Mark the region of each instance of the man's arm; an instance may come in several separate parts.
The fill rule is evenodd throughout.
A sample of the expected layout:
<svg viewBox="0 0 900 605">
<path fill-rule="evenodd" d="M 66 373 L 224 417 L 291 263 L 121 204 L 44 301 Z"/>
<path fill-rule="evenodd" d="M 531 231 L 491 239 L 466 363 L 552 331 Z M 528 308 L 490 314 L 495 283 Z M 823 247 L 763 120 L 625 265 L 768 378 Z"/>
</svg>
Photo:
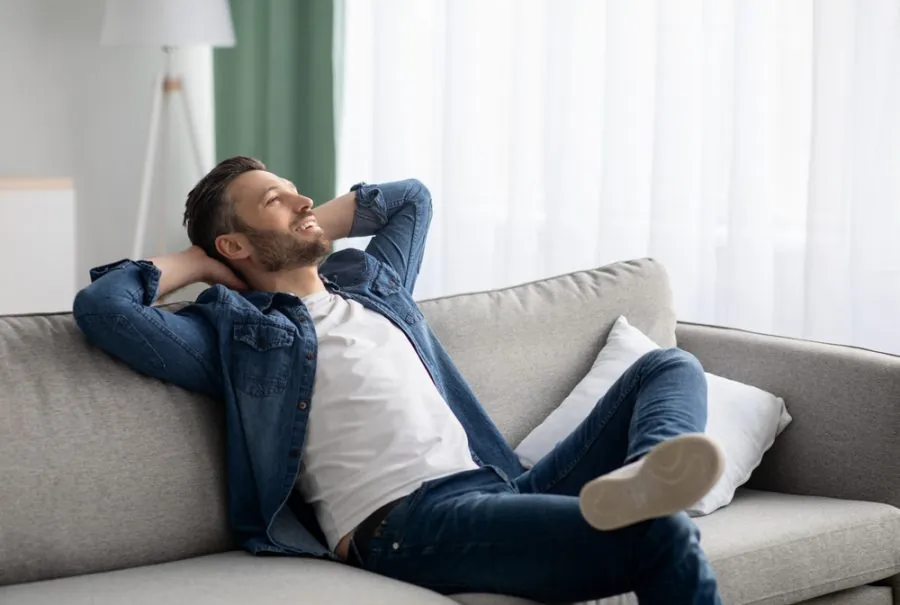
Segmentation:
<svg viewBox="0 0 900 605">
<path fill-rule="evenodd" d="M 349 237 L 357 210 L 356 191 L 351 191 L 312 209 L 318 223 L 327 239 L 333 241 Z"/>
<path fill-rule="evenodd" d="M 145 261 L 123 261 L 91 270 L 92 283 L 77 294 L 73 306 L 75 320 L 90 342 L 140 372 L 195 391 L 217 396 L 221 388 L 221 378 L 215 361 L 217 336 L 213 327 L 200 313 L 199 305 L 190 305 L 174 314 L 150 306 L 158 297 L 198 281 L 219 282 L 240 288 L 240 283 L 226 267 L 209 258 L 197 247 L 185 251 Z M 199 303 L 206 297 L 213 301 L 216 293 L 209 291 L 200 296 Z"/>
<path fill-rule="evenodd" d="M 374 236 L 367 247 L 366 252 L 392 267 L 400 277 L 405 288 L 412 293 L 421 266 L 427 234 L 432 215 L 431 196 L 427 188 L 416 178 L 376 185 L 360 184 L 353 187 L 350 193 L 341 196 L 314 209 L 314 213 L 327 238 L 334 240 L 346 237 Z"/>
</svg>

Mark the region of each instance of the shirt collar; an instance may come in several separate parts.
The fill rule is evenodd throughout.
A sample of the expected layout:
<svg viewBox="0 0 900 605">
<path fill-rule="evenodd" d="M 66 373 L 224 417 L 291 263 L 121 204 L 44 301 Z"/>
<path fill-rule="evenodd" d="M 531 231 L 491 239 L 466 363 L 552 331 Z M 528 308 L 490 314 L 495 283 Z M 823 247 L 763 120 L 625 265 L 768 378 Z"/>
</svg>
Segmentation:
<svg viewBox="0 0 900 605">
<path fill-rule="evenodd" d="M 292 302 L 297 301 L 302 304 L 302 300 L 292 293 L 282 292 L 277 293 L 260 291 L 252 291 L 250 292 L 242 292 L 243 297 L 259 309 L 264 313 L 270 310 L 272 306 L 283 301 L 288 301 Z M 320 274 L 320 278 L 330 292 L 340 288 L 335 282 Z"/>
</svg>

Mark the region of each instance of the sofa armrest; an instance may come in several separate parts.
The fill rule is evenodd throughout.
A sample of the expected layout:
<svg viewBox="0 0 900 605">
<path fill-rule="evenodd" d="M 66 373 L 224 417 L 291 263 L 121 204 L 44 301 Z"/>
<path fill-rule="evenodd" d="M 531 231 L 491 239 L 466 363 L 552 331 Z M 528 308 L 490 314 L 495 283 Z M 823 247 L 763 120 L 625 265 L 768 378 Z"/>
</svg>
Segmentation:
<svg viewBox="0 0 900 605">
<path fill-rule="evenodd" d="M 738 330 L 691 324 L 679 324 L 676 332 L 679 346 L 695 355 L 708 372 L 759 387 L 784 399 L 793 422 L 778 439 L 748 483 L 748 487 L 780 492 L 874 501 L 900 506 L 900 357 L 860 349 L 758 334 Z"/>
</svg>

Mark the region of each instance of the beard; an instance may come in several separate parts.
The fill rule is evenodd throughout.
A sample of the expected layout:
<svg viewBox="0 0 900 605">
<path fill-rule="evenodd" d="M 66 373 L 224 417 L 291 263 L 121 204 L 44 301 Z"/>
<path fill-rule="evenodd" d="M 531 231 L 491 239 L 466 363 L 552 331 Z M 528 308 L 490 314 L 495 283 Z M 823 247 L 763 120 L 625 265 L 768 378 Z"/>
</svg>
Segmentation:
<svg viewBox="0 0 900 605">
<path fill-rule="evenodd" d="M 329 254 L 332 243 L 319 233 L 315 238 L 304 241 L 292 234 L 279 231 L 263 230 L 246 228 L 241 231 L 246 235 L 255 252 L 256 259 L 268 272 L 275 272 L 303 267 L 315 266 Z M 298 224 L 304 217 L 300 217 L 294 224 Z"/>
</svg>

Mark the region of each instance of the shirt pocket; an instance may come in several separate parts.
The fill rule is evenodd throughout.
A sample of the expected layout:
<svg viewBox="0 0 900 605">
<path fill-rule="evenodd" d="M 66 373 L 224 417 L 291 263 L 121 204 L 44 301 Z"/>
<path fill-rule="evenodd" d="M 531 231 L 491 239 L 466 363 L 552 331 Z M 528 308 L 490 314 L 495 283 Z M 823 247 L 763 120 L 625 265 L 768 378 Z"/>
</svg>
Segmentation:
<svg viewBox="0 0 900 605">
<path fill-rule="evenodd" d="M 262 397 L 280 394 L 286 390 L 291 369 L 295 334 L 288 328 L 275 325 L 255 323 L 235 323 L 233 327 L 232 355 L 232 379 L 237 389 L 255 397 Z"/>
<path fill-rule="evenodd" d="M 423 314 L 409 292 L 403 287 L 399 277 L 393 269 L 385 264 L 381 264 L 376 272 L 371 285 L 371 290 L 392 310 L 409 325 L 415 324 L 423 319 Z"/>
</svg>

